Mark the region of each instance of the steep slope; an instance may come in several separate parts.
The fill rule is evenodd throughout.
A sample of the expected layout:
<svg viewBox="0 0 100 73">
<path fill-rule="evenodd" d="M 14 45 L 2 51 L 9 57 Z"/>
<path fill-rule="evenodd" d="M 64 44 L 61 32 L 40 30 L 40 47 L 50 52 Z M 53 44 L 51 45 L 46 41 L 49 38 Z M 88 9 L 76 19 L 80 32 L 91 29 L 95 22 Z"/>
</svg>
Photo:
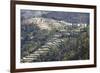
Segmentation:
<svg viewBox="0 0 100 73">
<path fill-rule="evenodd" d="M 39 17 L 35 17 L 33 18 L 27 19 L 22 21 L 21 30 L 22 31 L 21 38 L 22 36 L 21 42 L 22 46 L 20 47 L 22 48 L 21 55 L 22 55 L 21 58 L 21 62 L 33 62 L 50 61 L 54 61 L 75 59 L 82 59 L 78 56 L 74 58 L 72 58 L 80 52 L 79 47 L 77 43 L 78 42 L 79 42 L 81 41 L 77 39 L 80 37 L 80 33 L 83 33 L 80 30 L 85 28 L 87 26 L 83 26 L 85 27 L 75 24 L 77 25 L 70 23 L 60 20 L 58 20 L 47 18 Z M 68 55 L 67 53 L 71 52 L 69 57 L 69 53 Z M 78 50 L 77 52 L 75 51 Z M 83 23 L 82 25 L 84 25 Z"/>
</svg>

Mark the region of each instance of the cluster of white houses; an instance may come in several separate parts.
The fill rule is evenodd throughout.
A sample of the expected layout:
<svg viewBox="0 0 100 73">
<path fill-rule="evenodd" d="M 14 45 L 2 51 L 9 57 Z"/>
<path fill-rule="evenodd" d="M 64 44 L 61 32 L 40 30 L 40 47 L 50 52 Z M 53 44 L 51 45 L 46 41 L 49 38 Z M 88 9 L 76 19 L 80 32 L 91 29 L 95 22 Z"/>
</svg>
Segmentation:
<svg viewBox="0 0 100 73">
<path fill-rule="evenodd" d="M 82 27 L 86 27 L 88 25 L 85 23 L 70 23 L 63 21 L 59 21 L 60 23 L 65 24 L 68 26 L 73 26 Z"/>
</svg>

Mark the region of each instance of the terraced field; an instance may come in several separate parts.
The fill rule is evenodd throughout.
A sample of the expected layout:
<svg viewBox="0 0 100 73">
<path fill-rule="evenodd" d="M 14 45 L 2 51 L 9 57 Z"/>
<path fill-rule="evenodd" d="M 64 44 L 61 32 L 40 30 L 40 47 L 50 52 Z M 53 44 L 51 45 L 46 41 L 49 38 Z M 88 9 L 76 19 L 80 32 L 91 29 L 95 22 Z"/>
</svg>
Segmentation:
<svg viewBox="0 0 100 73">
<path fill-rule="evenodd" d="M 27 62 L 31 63 L 29 62 L 36 62 L 53 61 L 60 61 L 69 60 L 73 60 L 88 59 L 88 54 L 89 56 L 88 49 L 89 45 L 85 46 L 84 45 L 84 44 L 88 44 L 88 37 L 89 39 L 88 33 L 88 29 L 86 25 L 84 24 L 76 24 L 68 23 L 64 21 L 58 21 L 53 19 L 49 19 L 40 17 L 36 18 L 34 18 L 26 20 L 23 22 L 21 30 L 22 30 L 22 34 L 21 38 L 22 37 L 21 41 L 22 45 L 21 48 L 22 48 L 21 55 L 21 62 L 25 63 Z"/>
</svg>

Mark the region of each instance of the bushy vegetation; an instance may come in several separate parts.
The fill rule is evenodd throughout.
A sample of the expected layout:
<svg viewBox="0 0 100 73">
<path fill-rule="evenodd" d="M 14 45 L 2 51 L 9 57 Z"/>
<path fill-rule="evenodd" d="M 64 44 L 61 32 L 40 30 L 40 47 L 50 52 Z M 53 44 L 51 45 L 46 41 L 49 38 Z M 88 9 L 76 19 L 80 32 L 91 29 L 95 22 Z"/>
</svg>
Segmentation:
<svg viewBox="0 0 100 73">
<path fill-rule="evenodd" d="M 88 14 L 74 13 L 67 13 L 67 15 L 64 17 L 63 13 L 60 14 L 60 11 L 58 14 L 58 18 L 56 14 L 53 12 L 49 12 L 51 13 L 40 15 L 42 16 L 32 16 L 32 18 L 28 17 L 28 19 L 25 19 L 24 15 L 21 18 L 21 51 L 21 62 L 40 62 L 55 61 L 59 61 L 76 60 L 85 60 L 89 59 L 89 22 L 87 21 L 87 17 L 89 20 Z M 26 23 L 28 24 L 23 23 L 24 20 L 25 22 L 29 19 L 31 19 L 31 23 Z M 46 25 L 47 28 L 43 29 L 43 26 L 42 29 L 40 27 L 42 26 L 40 24 Z M 84 26 L 85 24 L 79 22 L 86 22 L 86 26 Z M 72 22 L 73 23 L 68 23 L 67 20 L 70 22 Z M 74 17 L 77 16 L 79 17 L 73 18 L 71 17 Z M 70 17 L 68 17 L 68 14 L 69 14 Z M 68 19 L 71 18 L 72 18 L 73 19 Z M 77 25 L 80 24 L 79 26 Z M 47 29 L 49 28 L 50 28 L 51 29 Z M 22 13 L 24 14 L 24 12 Z M 64 14 L 66 14 L 65 12 Z M 32 19 L 33 18 L 35 19 Z"/>
</svg>

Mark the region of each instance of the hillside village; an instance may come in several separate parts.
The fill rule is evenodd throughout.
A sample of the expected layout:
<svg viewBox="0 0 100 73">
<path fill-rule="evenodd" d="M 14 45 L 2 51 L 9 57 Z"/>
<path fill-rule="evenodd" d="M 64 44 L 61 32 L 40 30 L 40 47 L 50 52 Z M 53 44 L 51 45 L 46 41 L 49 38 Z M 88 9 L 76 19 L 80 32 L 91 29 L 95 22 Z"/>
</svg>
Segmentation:
<svg viewBox="0 0 100 73">
<path fill-rule="evenodd" d="M 28 62 L 41 62 L 54 61 L 58 61 L 75 60 L 84 60 L 89 59 L 89 25 L 86 23 L 70 23 L 62 20 L 58 20 L 50 18 L 40 17 L 33 17 L 22 21 L 21 26 L 21 45 L 22 43 L 21 50 L 21 62 L 25 63 Z"/>
</svg>

